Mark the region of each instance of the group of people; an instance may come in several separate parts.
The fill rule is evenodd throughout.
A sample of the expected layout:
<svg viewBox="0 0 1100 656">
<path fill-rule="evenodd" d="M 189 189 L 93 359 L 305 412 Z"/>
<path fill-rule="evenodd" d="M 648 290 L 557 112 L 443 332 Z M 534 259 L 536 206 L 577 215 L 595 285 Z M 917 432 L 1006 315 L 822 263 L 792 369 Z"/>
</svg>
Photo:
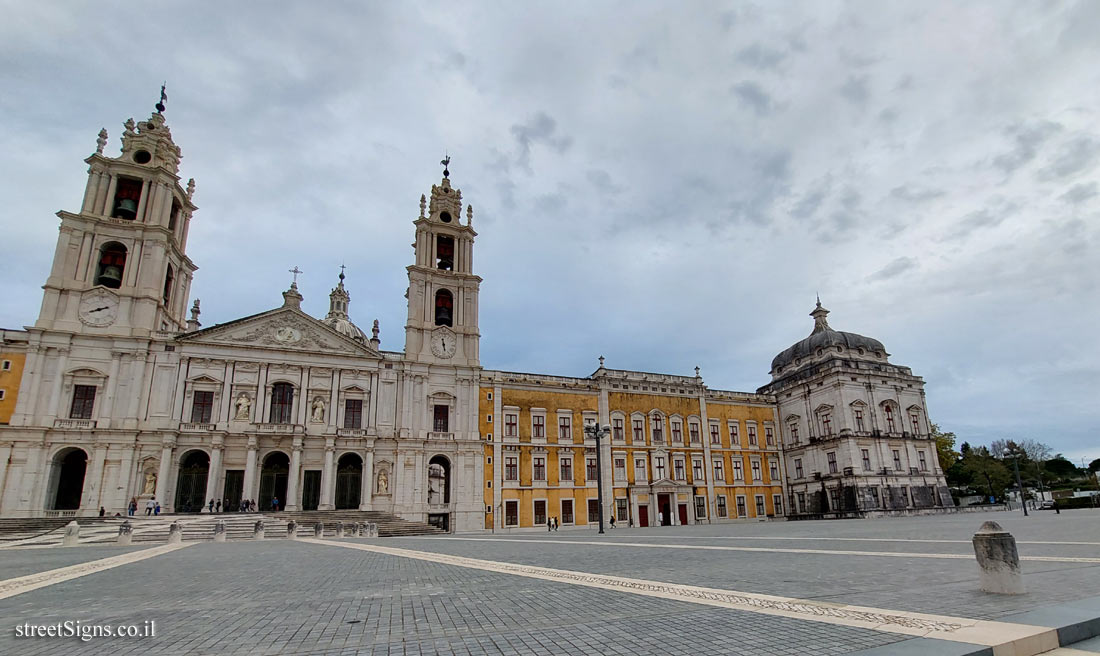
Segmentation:
<svg viewBox="0 0 1100 656">
<path fill-rule="evenodd" d="M 155 500 L 155 497 L 151 497 L 145 504 L 145 511 L 146 516 L 155 516 L 160 514 L 161 510 L 160 503 Z M 136 497 L 132 497 L 128 505 L 128 516 L 134 516 L 138 509 L 138 502 Z M 103 508 L 101 508 L 101 516 L 103 516 Z"/>
<path fill-rule="evenodd" d="M 230 500 L 227 498 L 223 500 L 212 499 L 207 503 L 208 512 L 213 513 L 230 512 L 231 505 Z M 160 503 L 153 496 L 145 504 L 145 516 L 159 516 L 161 509 Z M 236 512 L 257 512 L 258 508 L 256 500 L 242 499 L 236 506 Z M 138 509 L 138 502 L 136 497 L 132 497 L 128 505 L 128 516 L 134 516 Z M 200 510 L 186 505 L 178 510 L 181 512 L 196 512 Z M 278 498 L 272 498 L 272 510 L 279 510 L 279 502 Z M 101 507 L 99 516 L 104 516 L 105 512 Z"/>
</svg>

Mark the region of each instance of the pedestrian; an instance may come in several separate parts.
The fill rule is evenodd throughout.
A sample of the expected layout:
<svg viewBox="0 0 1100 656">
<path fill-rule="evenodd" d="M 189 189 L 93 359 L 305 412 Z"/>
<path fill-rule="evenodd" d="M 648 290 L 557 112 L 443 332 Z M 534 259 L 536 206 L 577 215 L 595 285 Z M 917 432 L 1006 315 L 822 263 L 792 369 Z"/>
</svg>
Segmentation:
<svg viewBox="0 0 1100 656">
<path fill-rule="evenodd" d="M 222 500 L 218 499 L 215 504 L 215 512 L 220 513 L 222 509 Z"/>
<path fill-rule="evenodd" d="M 556 516 L 554 519 L 554 531 L 557 532 L 560 524 L 559 520 Z"/>
<path fill-rule="evenodd" d="M 157 505 L 154 497 L 148 500 L 146 504 L 146 516 L 150 516 L 153 512 Z"/>
<path fill-rule="evenodd" d="M 213 499 L 210 499 L 208 503 L 208 512 L 212 513 L 214 512 L 214 508 L 215 502 Z"/>
<path fill-rule="evenodd" d="M 105 509 L 102 505 L 99 510 L 99 517 L 101 517 L 101 518 L 105 516 Z"/>
<path fill-rule="evenodd" d="M 257 504 L 256 502 L 253 498 L 249 503 L 249 507 L 251 512 L 257 512 Z"/>
<path fill-rule="evenodd" d="M 612 513 L 609 520 L 610 527 L 611 529 L 615 529 L 616 528 L 615 521 L 615 517 Z"/>
<path fill-rule="evenodd" d="M 158 501 L 155 505 L 154 511 L 154 515 L 158 517 L 161 511 L 161 506 L 159 502 Z"/>
<path fill-rule="evenodd" d="M 136 497 L 132 497 L 129 503 L 128 508 L 128 516 L 132 516 L 136 513 L 137 507 L 137 502 Z"/>
<path fill-rule="evenodd" d="M 277 512 L 279 509 L 279 501 L 277 497 L 273 497 L 271 502 L 272 510 L 273 512 Z"/>
<path fill-rule="evenodd" d="M 552 531 L 553 525 L 553 518 L 548 516 L 547 521 L 546 523 L 548 528 L 548 532 Z"/>
</svg>

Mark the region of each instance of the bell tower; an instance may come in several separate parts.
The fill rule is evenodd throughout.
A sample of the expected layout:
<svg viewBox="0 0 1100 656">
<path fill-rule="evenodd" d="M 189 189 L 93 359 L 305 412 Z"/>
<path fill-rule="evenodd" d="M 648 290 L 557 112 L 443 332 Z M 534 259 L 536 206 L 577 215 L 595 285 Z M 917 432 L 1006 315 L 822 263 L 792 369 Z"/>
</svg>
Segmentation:
<svg viewBox="0 0 1100 656">
<path fill-rule="evenodd" d="M 185 254 L 190 221 L 196 207 L 192 202 L 194 179 L 182 188 L 178 174 L 181 155 L 163 118 L 166 98 L 163 86 L 156 110 L 147 121 L 125 121 L 120 155 L 111 157 L 104 154 L 108 131 L 100 130 L 96 151 L 84 161 L 89 164 L 87 185 L 80 212 L 59 211 L 61 224 L 51 272 L 46 282 L 41 311 L 35 327 L 47 330 L 122 336 L 147 336 L 157 331 L 178 332 L 186 329 L 185 311 L 192 276 L 197 268 Z"/>
<path fill-rule="evenodd" d="M 420 202 L 420 215 L 416 221 L 415 257 L 414 264 L 406 268 L 409 279 L 405 353 L 407 358 L 419 362 L 479 367 L 478 295 L 481 278 L 473 274 L 473 249 L 476 233 L 472 226 L 473 213 L 471 205 L 466 207 L 466 223 L 461 221 L 463 211 L 461 191 L 450 186 L 448 157 L 441 162 L 445 166 L 441 183 L 432 186 L 430 201 L 422 195 Z"/>
</svg>

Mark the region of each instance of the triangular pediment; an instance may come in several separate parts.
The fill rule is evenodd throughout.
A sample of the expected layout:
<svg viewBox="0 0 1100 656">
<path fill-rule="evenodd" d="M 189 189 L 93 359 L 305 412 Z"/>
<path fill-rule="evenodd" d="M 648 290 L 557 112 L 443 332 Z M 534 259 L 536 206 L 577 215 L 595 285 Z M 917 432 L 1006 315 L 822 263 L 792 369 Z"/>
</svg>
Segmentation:
<svg viewBox="0 0 1100 656">
<path fill-rule="evenodd" d="M 322 322 L 294 308 L 283 307 L 179 336 L 177 340 L 184 343 L 250 347 L 284 351 L 292 351 L 325 354 L 337 354 L 381 358 L 380 354 L 368 345 L 351 339 L 335 331 Z"/>
</svg>

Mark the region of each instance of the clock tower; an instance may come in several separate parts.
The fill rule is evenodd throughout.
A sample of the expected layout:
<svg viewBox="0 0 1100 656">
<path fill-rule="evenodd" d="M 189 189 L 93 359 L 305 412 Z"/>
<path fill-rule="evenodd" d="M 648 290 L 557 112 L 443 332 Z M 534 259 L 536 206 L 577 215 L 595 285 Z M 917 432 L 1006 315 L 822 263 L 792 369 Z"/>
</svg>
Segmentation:
<svg viewBox="0 0 1100 656">
<path fill-rule="evenodd" d="M 473 274 L 473 249 L 476 233 L 472 226 L 472 206 L 466 206 L 464 223 L 461 191 L 450 186 L 449 171 L 445 168 L 441 184 L 432 186 L 430 201 L 422 195 L 414 242 L 415 260 L 407 269 L 409 279 L 405 353 L 408 360 L 424 363 L 479 367 L 478 295 L 481 278 Z M 450 161 L 448 156 L 442 163 L 446 167 Z"/>
<path fill-rule="evenodd" d="M 186 328 L 185 309 L 195 266 L 185 253 L 190 220 L 197 207 L 190 201 L 195 187 L 192 179 L 184 189 L 179 182 L 180 149 L 173 141 L 163 114 L 166 97 L 162 88 L 161 102 L 147 121 L 125 121 L 120 154 L 113 157 L 103 154 L 107 141 L 106 129 L 100 131 L 95 152 L 85 160 L 90 173 L 80 211 L 58 211 L 61 224 L 51 272 L 46 282 L 36 329 L 126 337 L 147 337 L 158 331 L 179 332 Z"/>
</svg>

